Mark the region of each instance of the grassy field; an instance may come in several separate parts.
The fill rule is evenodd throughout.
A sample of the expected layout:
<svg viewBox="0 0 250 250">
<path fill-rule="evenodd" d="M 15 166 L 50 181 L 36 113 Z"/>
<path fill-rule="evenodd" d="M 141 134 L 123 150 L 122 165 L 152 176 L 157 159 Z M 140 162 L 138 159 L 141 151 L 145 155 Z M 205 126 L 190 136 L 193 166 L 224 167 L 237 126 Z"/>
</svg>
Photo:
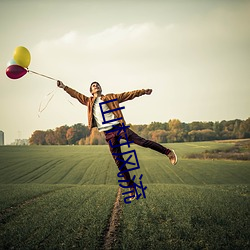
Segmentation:
<svg viewBox="0 0 250 250">
<path fill-rule="evenodd" d="M 118 187 L 117 169 L 107 146 L 29 146 L 25 147 L 5 146 L 0 148 L 0 249 L 102 249 L 117 193 Z M 250 249 L 250 161 L 206 160 L 187 159 L 185 156 L 191 153 L 200 153 L 206 150 L 225 149 L 232 146 L 232 142 L 199 142 L 197 143 L 188 143 L 168 144 L 167 146 L 175 149 L 179 157 L 179 162 L 177 166 L 171 166 L 166 157 L 148 149 L 132 146 L 136 150 L 141 169 L 132 172 L 138 176 L 143 173 L 143 184 L 147 186 L 146 198 L 137 200 L 130 204 L 121 203 L 122 212 L 120 216 L 113 249 Z"/>
</svg>

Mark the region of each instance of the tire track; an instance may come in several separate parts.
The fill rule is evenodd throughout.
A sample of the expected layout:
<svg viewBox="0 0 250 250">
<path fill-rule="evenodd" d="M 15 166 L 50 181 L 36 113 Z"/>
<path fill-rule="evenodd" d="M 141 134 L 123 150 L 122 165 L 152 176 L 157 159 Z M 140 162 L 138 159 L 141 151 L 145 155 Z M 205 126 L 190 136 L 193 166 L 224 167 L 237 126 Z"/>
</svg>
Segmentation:
<svg viewBox="0 0 250 250">
<path fill-rule="evenodd" d="M 21 209 L 26 206 L 30 205 L 37 201 L 37 200 L 42 198 L 47 195 L 61 190 L 70 188 L 74 188 L 76 186 L 67 186 L 69 187 L 65 187 L 59 188 L 55 190 L 48 191 L 33 197 L 30 199 L 24 201 L 20 203 L 14 205 L 10 207 L 3 209 L 5 210 L 0 211 L 0 224 L 6 224 L 10 219 L 13 215 L 15 215 L 17 210 Z"/>
<path fill-rule="evenodd" d="M 80 160 L 78 161 L 71 166 L 66 172 L 65 170 L 65 174 L 60 177 L 60 179 L 58 179 L 55 183 L 55 184 L 64 183 L 62 181 L 76 166 L 83 160 Z"/>
<path fill-rule="evenodd" d="M 207 183 L 201 179 L 198 178 L 193 175 L 189 172 L 188 171 L 187 169 L 182 169 L 183 173 L 184 172 L 191 177 L 200 184 L 200 183 L 204 185 L 207 185 Z"/>
<path fill-rule="evenodd" d="M 44 169 L 45 173 L 46 173 L 57 166 L 56 164 L 59 162 L 61 162 L 61 160 L 57 160 L 54 162 L 54 160 L 51 160 L 47 162 L 34 168 L 27 172 L 21 175 L 16 177 L 17 178 L 12 179 L 12 182 L 16 182 L 18 180 L 23 178 L 24 177 L 34 173 L 35 172 L 41 169 Z M 43 175 L 44 173 L 43 171 L 40 175 L 39 173 L 39 177 Z M 51 164 L 52 161 L 53 162 L 55 163 L 53 164 Z M 51 166 L 51 165 L 53 165 L 52 169 Z M 34 176 L 33 178 L 35 178 Z"/>
<path fill-rule="evenodd" d="M 43 172 L 38 175 L 35 176 L 27 181 L 27 183 L 30 183 L 38 179 L 52 170 L 57 167 L 59 166 L 56 164 L 63 162 L 62 160 L 57 160 L 57 161 L 52 164 L 52 165 L 50 164 Z"/>
<path fill-rule="evenodd" d="M 170 167 L 168 165 L 168 169 L 175 175 L 176 178 L 177 176 L 177 180 L 178 179 L 184 184 L 186 184 L 182 178 Z"/>
<path fill-rule="evenodd" d="M 61 223 L 60 223 L 55 226 L 54 226 L 53 230 L 49 231 L 38 244 L 38 249 L 47 249 L 50 243 L 51 237 L 52 239 L 55 235 L 60 234 L 61 231 L 62 233 Z M 79 209 L 82 205 L 82 202 L 85 202 L 91 199 L 98 191 L 97 190 L 93 192 L 92 193 L 87 195 L 84 199 L 84 200 L 79 201 L 78 207 Z M 68 203 L 69 208 L 71 205 L 72 204 L 76 202 L 72 201 L 70 202 L 72 203 Z M 79 235 L 78 239 L 81 239 L 81 234 L 80 232 Z"/>
<path fill-rule="evenodd" d="M 118 190 L 118 191 L 114 205 L 109 222 L 106 233 L 104 238 L 104 242 L 103 249 L 105 250 L 111 250 L 115 242 L 117 242 L 118 232 L 118 230 L 120 218 L 122 211 L 121 193 L 122 193 L 120 186 Z"/>
<path fill-rule="evenodd" d="M 85 169 L 85 170 L 81 179 L 78 183 L 81 185 L 89 185 L 93 184 L 93 178 L 97 178 L 98 176 L 103 174 L 104 173 L 108 171 L 108 169 L 104 169 L 101 173 L 100 170 L 97 170 L 98 172 L 87 179 L 85 179 L 85 176 L 88 170 L 92 168 L 95 164 L 95 161 L 92 161 L 92 163 L 88 165 Z"/>
</svg>

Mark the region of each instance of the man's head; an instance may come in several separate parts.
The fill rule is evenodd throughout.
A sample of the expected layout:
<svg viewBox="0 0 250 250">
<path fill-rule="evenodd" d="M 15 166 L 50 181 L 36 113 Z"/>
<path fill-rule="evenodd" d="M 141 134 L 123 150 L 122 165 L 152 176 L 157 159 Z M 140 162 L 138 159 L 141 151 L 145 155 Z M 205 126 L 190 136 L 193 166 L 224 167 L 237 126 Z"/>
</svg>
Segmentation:
<svg viewBox="0 0 250 250">
<path fill-rule="evenodd" d="M 92 82 L 90 86 L 90 91 L 93 96 L 94 94 L 99 92 L 101 95 L 102 89 L 100 85 L 98 82 Z"/>
</svg>

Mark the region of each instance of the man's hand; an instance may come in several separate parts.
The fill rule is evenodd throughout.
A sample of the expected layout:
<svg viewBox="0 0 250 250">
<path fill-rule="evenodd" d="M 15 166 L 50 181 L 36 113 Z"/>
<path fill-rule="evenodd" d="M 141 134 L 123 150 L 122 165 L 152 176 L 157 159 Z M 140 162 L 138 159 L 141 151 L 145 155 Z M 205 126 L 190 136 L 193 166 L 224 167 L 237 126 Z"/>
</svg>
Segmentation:
<svg viewBox="0 0 250 250">
<path fill-rule="evenodd" d="M 145 94 L 150 95 L 152 93 L 152 89 L 146 89 L 145 92 Z"/>
<path fill-rule="evenodd" d="M 64 85 L 62 81 L 58 80 L 57 82 L 57 86 L 60 88 L 64 88 L 63 89 L 67 86 Z"/>
</svg>

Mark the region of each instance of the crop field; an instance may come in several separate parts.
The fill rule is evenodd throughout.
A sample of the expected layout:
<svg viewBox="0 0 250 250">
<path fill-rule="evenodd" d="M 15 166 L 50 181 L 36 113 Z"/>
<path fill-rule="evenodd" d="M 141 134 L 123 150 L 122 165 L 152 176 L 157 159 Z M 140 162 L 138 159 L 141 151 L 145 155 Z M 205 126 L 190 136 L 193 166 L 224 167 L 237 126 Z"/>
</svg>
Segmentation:
<svg viewBox="0 0 250 250">
<path fill-rule="evenodd" d="M 250 161 L 187 159 L 186 155 L 192 153 L 198 153 L 208 150 L 229 148 L 233 142 L 223 141 L 167 144 L 166 146 L 174 149 L 178 155 L 179 163 L 175 166 L 171 166 L 167 157 L 151 150 L 132 145 L 136 151 L 141 168 L 130 173 L 138 177 L 143 173 L 142 184 L 147 187 L 145 192 L 146 196 L 127 204 L 123 203 L 123 198 L 118 191 L 119 187 L 117 174 L 118 170 L 109 151 L 108 146 L 6 146 L 0 147 L 0 249 L 180 249 L 250 249 Z"/>
</svg>

